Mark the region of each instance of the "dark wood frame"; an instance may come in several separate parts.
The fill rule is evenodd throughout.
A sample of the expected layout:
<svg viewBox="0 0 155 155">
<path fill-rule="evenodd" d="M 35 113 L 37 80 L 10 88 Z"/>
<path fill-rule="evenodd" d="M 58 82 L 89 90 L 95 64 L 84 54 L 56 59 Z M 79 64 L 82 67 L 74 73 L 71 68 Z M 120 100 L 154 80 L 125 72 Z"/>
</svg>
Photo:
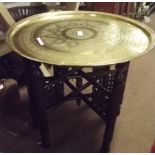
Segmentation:
<svg viewBox="0 0 155 155">
<path fill-rule="evenodd" d="M 71 99 L 82 100 L 103 119 L 106 123 L 106 127 L 104 132 L 103 141 L 100 152 L 109 152 L 112 139 L 117 116 L 120 112 L 120 105 L 121 107 L 124 92 L 127 75 L 128 72 L 129 62 L 119 64 L 115 65 L 114 69 L 110 70 L 111 66 L 93 67 L 92 72 L 85 73 L 82 69 L 85 67 L 64 67 L 54 66 L 54 72 L 55 72 L 54 76 L 48 79 L 50 81 L 46 86 L 44 82 L 47 78 L 44 78 L 39 68 L 40 63 L 28 60 L 26 60 L 28 75 L 28 87 L 30 98 L 32 121 L 34 127 L 39 127 L 41 136 L 42 146 L 45 147 L 50 147 L 49 131 L 48 127 L 47 110 L 45 103 L 45 92 L 43 88 L 47 89 L 47 88 L 51 87 L 57 92 L 55 97 L 59 97 L 61 100 L 52 104 L 50 108 Z M 64 97 L 64 90 L 62 86 L 65 82 L 72 90 L 70 94 Z M 81 91 L 88 87 L 88 86 L 93 85 L 93 90 L 91 94 L 82 94 Z M 85 78 L 88 83 L 82 84 L 81 80 L 79 81 L 77 80 Z M 72 79 L 76 79 L 76 85 L 72 84 L 69 80 Z M 100 95 L 103 98 L 98 99 Z M 103 102 L 103 104 L 100 103 Z"/>
</svg>

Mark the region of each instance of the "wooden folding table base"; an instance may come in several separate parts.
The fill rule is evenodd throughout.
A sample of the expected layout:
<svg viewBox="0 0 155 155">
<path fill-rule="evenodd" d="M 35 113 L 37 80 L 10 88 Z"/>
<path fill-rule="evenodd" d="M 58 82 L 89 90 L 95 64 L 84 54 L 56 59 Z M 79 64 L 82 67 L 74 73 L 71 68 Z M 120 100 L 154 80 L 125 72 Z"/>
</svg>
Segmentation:
<svg viewBox="0 0 155 155">
<path fill-rule="evenodd" d="M 106 123 L 106 127 L 104 132 L 103 141 L 100 152 L 109 152 L 110 148 L 110 144 L 112 140 L 116 119 L 120 111 L 120 106 L 122 102 L 125 86 L 127 74 L 128 70 L 129 62 L 118 64 L 112 67 L 111 66 L 93 67 L 91 71 L 87 72 L 84 69 L 84 67 L 64 67 L 54 66 L 54 76 L 50 78 L 43 77 L 42 73 L 39 69 L 40 63 L 35 62 L 33 61 L 27 60 L 28 82 L 28 89 L 30 97 L 30 101 L 33 126 L 35 127 L 39 127 L 40 130 L 42 146 L 45 147 L 49 147 L 50 145 L 49 133 L 48 122 L 46 113 L 47 109 L 47 105 L 45 105 L 46 97 L 45 92 L 52 89 L 57 92 L 52 96 L 54 99 L 51 105 L 52 107 L 60 104 L 70 99 L 75 99 L 79 101 L 82 100 L 103 119 Z M 66 96 L 64 94 L 64 83 L 73 91 Z M 81 91 L 91 86 L 93 92 L 85 94 Z M 75 79 L 77 84 L 73 84 L 70 79 Z M 84 78 L 86 82 L 82 82 Z M 46 80 L 49 82 L 46 85 Z"/>
</svg>

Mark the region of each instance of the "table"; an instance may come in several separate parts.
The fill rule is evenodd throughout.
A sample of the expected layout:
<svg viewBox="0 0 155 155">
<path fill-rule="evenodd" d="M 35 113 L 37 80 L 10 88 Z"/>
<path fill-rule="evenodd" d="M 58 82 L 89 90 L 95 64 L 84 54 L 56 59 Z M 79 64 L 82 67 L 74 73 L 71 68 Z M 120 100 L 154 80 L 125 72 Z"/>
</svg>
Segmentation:
<svg viewBox="0 0 155 155">
<path fill-rule="evenodd" d="M 79 102 L 82 100 L 103 119 L 106 123 L 101 150 L 101 152 L 109 152 L 116 120 L 117 117 L 120 112 L 120 107 L 122 102 L 129 64 L 129 61 L 142 55 L 149 51 L 155 45 L 155 34 L 149 27 L 142 23 L 125 17 L 112 14 L 96 12 L 76 11 L 67 11 L 63 12 L 46 13 L 33 16 L 20 21 L 10 28 L 6 39 L 10 47 L 19 54 L 26 58 L 28 77 L 28 87 L 30 98 L 32 118 L 34 127 L 39 127 L 41 136 L 42 145 L 46 148 L 50 146 L 48 123 L 46 114 L 45 97 L 45 92 L 42 88 L 52 90 L 53 106 L 58 105 L 69 99 L 75 99 Z M 45 78 L 39 68 L 41 62 L 53 65 L 54 76 Z M 72 91 L 70 94 L 66 96 L 64 94 L 64 82 Z M 85 93 L 82 91 L 90 86 L 91 92 Z M 85 67 L 91 68 L 90 71 L 85 71 Z M 70 81 L 70 79 L 75 79 L 75 84 Z"/>
</svg>

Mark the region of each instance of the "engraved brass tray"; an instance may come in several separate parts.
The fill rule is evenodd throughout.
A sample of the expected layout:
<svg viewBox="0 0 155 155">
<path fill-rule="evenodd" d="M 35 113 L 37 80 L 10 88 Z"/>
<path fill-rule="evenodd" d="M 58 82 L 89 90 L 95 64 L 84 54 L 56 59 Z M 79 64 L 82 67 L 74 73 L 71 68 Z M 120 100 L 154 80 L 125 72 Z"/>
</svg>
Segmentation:
<svg viewBox="0 0 155 155">
<path fill-rule="evenodd" d="M 154 46 L 155 42 L 155 35 L 153 31 L 146 25 L 138 21 L 125 17 L 117 15 L 106 13 L 97 12 L 77 11 L 79 12 L 71 11 L 63 11 L 61 12 L 52 12 L 35 15 L 24 19 L 18 22 L 11 27 L 8 32 L 6 40 L 11 48 L 18 53 L 23 56 L 29 59 L 35 60 L 41 62 L 58 65 L 79 66 L 96 66 L 114 64 L 129 61 L 147 52 Z"/>
</svg>

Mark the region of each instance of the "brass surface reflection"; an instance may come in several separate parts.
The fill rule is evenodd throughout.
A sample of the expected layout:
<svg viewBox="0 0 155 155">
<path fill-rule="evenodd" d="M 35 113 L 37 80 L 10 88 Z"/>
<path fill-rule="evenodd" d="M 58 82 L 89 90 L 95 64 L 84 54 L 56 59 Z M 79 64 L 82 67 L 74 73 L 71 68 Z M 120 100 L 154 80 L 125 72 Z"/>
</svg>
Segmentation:
<svg viewBox="0 0 155 155">
<path fill-rule="evenodd" d="M 155 40 L 155 35 L 153 31 L 146 25 L 138 21 L 125 17 L 117 15 L 105 13 L 95 12 L 80 11 L 76 12 L 72 11 L 64 11 L 60 12 L 52 12 L 35 15 L 24 19 L 18 22 L 9 29 L 6 40 L 11 48 L 18 53 L 23 56 L 30 59 L 51 64 L 61 65 L 76 66 L 96 66 L 114 64 L 129 61 L 142 55 L 150 50 L 154 46 Z M 42 43 L 37 42 L 37 37 Z"/>
</svg>

